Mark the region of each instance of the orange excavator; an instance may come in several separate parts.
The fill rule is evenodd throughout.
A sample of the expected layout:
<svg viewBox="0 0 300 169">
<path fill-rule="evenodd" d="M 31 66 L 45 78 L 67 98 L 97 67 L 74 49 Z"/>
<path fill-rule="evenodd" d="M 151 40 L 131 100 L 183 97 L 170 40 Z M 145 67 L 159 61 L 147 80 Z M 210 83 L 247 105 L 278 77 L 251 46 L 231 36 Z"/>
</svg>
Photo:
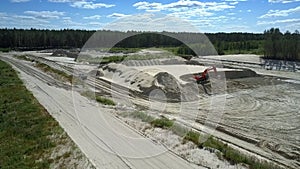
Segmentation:
<svg viewBox="0 0 300 169">
<path fill-rule="evenodd" d="M 195 79 L 197 83 L 202 85 L 204 89 L 204 92 L 209 95 L 212 95 L 208 93 L 206 88 L 204 84 L 208 83 L 209 81 L 208 82 L 209 77 L 208 72 L 212 70 L 215 72 L 213 73 L 217 73 L 217 70 L 215 66 L 211 66 L 213 67 L 210 67 L 204 70 L 201 74 L 200 76 L 200 74 L 194 75 L 194 79 Z"/>
</svg>

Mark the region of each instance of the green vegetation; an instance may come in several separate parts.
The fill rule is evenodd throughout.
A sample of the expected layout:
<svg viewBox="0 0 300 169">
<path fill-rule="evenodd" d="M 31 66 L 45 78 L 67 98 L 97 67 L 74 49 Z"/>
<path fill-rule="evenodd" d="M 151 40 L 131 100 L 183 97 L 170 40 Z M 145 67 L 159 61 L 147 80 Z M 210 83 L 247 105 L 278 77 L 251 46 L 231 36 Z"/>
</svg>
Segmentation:
<svg viewBox="0 0 300 169">
<path fill-rule="evenodd" d="M 33 62 L 34 60 L 29 58 L 28 56 L 30 55 L 15 55 L 12 57 L 16 57 L 15 58 L 27 61 Z"/>
<path fill-rule="evenodd" d="M 130 117 L 135 119 L 139 119 L 143 122 L 149 123 L 150 124 L 153 120 L 154 122 L 155 118 L 151 116 L 144 112 L 140 111 L 135 111 L 133 112 L 129 112 L 120 114 L 121 116 L 126 117 Z"/>
<path fill-rule="evenodd" d="M 264 57 L 268 59 L 290 60 L 294 61 L 296 60 L 300 60 L 300 35 L 299 31 L 295 31 L 293 34 L 288 31 L 284 34 L 280 32 L 281 31 L 277 28 L 271 28 L 270 30 L 266 30 L 264 33 L 265 38 L 264 51 Z"/>
<path fill-rule="evenodd" d="M 141 50 L 141 48 L 126 48 L 114 47 L 108 50 L 110 51 L 108 52 L 113 53 L 122 53 L 126 54 L 131 53 L 135 53 Z"/>
<path fill-rule="evenodd" d="M 184 138 L 184 139 L 192 142 L 197 145 L 199 145 L 200 134 L 198 132 L 190 131 L 188 132 L 187 133 Z"/>
<path fill-rule="evenodd" d="M 278 169 L 282 167 L 276 166 L 274 165 L 265 161 L 261 161 L 256 159 L 252 157 L 247 156 L 237 150 L 236 150 L 220 141 L 212 137 L 210 137 L 201 145 L 204 147 L 208 147 L 216 149 L 220 151 L 218 154 L 218 156 L 225 159 L 231 163 L 232 164 L 237 164 L 241 163 L 246 164 L 248 165 L 250 169 Z"/>
<path fill-rule="evenodd" d="M 76 59 L 76 62 L 86 62 L 100 64 L 98 63 L 103 64 L 107 64 L 112 62 L 116 63 L 121 62 L 128 56 L 117 56 L 101 57 L 97 57 L 87 56 L 89 55 L 83 56 L 82 55 Z"/>
<path fill-rule="evenodd" d="M 111 56 L 109 57 L 103 57 L 100 61 L 100 63 L 104 64 L 113 62 L 116 63 L 121 62 L 128 56 Z"/>
<path fill-rule="evenodd" d="M 174 57 L 174 55 L 167 53 L 161 53 L 159 54 L 154 54 L 138 55 L 128 55 L 126 58 L 126 60 L 144 60 L 159 59 L 166 58 L 170 58 Z"/>
<path fill-rule="evenodd" d="M 174 122 L 173 126 L 169 129 L 175 134 L 182 137 L 185 137 L 187 132 L 189 131 L 187 128 L 182 126 L 181 124 L 177 123 Z"/>
<path fill-rule="evenodd" d="M 294 33 L 287 32 L 283 34 L 277 29 L 273 28 L 262 33 L 207 33 L 205 34 L 213 45 L 218 53 L 219 54 L 239 54 L 248 53 L 263 55 L 268 58 L 292 60 L 299 60 L 299 31 L 296 30 Z M 175 55 L 185 56 L 188 60 L 191 55 L 195 55 L 195 52 L 204 55 L 208 55 L 215 54 L 215 50 L 210 51 L 211 47 L 207 41 L 200 44 L 199 39 L 203 39 L 203 34 L 182 32 L 180 33 L 170 33 L 164 32 L 160 33 L 150 32 L 137 32 L 133 31 L 123 32 L 102 30 L 98 32 L 101 36 L 101 40 L 110 39 L 113 37 L 128 37 L 119 42 L 112 48 L 108 50 L 113 53 L 133 53 L 138 51 L 142 48 L 149 48 L 153 47 L 160 48 L 170 48 Z M 71 30 L 67 29 L 61 30 L 42 30 L 32 29 L 28 30 L 20 29 L 0 29 L 0 47 L 3 51 L 14 50 L 35 50 L 42 49 L 65 48 L 81 48 L 85 43 L 96 31 L 76 30 Z M 182 42 L 172 37 L 177 37 L 184 41 L 185 40 L 189 41 L 192 45 L 194 44 L 198 45 L 195 49 L 198 51 L 193 51 Z M 101 46 L 102 49 L 108 46 Z"/>
<path fill-rule="evenodd" d="M 170 58 L 174 57 L 174 55 L 167 52 L 167 51 L 156 54 L 140 54 L 142 55 L 136 54 L 129 55 L 117 56 L 101 57 L 83 56 L 80 57 L 75 61 L 80 62 L 98 63 L 103 64 L 114 63 L 118 63 L 127 60 L 146 60 L 157 59 L 166 58 Z"/>
<path fill-rule="evenodd" d="M 58 124 L 39 103 L 29 91 L 27 91 L 21 80 L 18 77 L 15 71 L 7 64 L 1 61 L 0 62 L 0 139 L 1 137 L 0 146 L 0 168 L 42 168 L 40 169 L 48 168 L 51 162 L 50 157 L 52 148 L 56 146 L 56 143 L 49 138 L 53 135 L 62 133 Z"/>
<path fill-rule="evenodd" d="M 62 79 L 63 80 L 68 81 L 66 82 L 72 83 L 73 81 L 73 76 L 66 73 L 60 70 L 55 69 L 46 64 L 40 62 L 33 59 L 30 59 L 29 55 L 16 55 L 12 56 L 15 57 L 15 58 L 23 60 L 32 62 L 36 62 L 35 67 L 36 67 L 45 72 L 54 75 L 54 78 L 56 78 L 60 80 Z"/>
<path fill-rule="evenodd" d="M 66 48 L 81 48 L 90 37 L 96 31 L 76 30 L 67 29 L 59 30 L 49 30 L 27 29 L 8 29 L 0 29 L 0 48 L 9 48 L 15 50 L 39 50 L 43 49 Z"/>
<path fill-rule="evenodd" d="M 174 121 L 164 117 L 160 118 L 156 118 L 152 116 L 147 114 L 147 113 L 139 111 L 135 112 L 131 112 L 127 114 L 121 114 L 124 116 L 129 116 L 133 118 L 142 120 L 142 122 L 145 122 L 150 124 L 154 127 L 157 127 L 167 129 L 171 128 L 174 124 Z"/>
<path fill-rule="evenodd" d="M 166 129 L 172 127 L 174 123 L 175 122 L 166 118 L 159 118 L 161 119 L 156 119 L 150 122 L 151 125 L 155 127 L 164 128 Z"/>
<path fill-rule="evenodd" d="M 116 105 L 114 101 L 110 99 L 100 96 L 96 93 L 93 92 L 89 90 L 87 90 L 85 91 L 80 93 L 81 95 L 90 99 L 95 100 L 100 103 L 105 105 L 109 105 L 114 106 Z"/>
<path fill-rule="evenodd" d="M 96 101 L 102 104 L 107 105 L 115 106 L 116 105 L 114 101 L 110 100 L 110 99 L 99 96 L 96 96 Z"/>
<path fill-rule="evenodd" d="M 5 52 L 6 53 L 10 51 L 12 49 L 8 48 L 0 48 L 0 52 Z"/>
<path fill-rule="evenodd" d="M 151 123 L 154 119 L 155 121 L 155 118 L 143 112 L 139 111 L 140 112 L 133 112 L 129 115 L 132 117 L 137 119 L 141 119 L 144 123 L 145 122 Z"/>
<path fill-rule="evenodd" d="M 193 142 L 195 144 L 200 148 L 208 148 L 212 149 L 217 150 L 216 153 L 220 159 L 224 159 L 228 161 L 232 164 L 238 164 L 242 163 L 247 165 L 251 169 L 278 169 L 282 168 L 278 166 L 265 161 L 262 161 L 246 155 L 235 149 L 229 146 L 223 142 L 211 136 L 207 138 L 206 136 L 196 131 L 190 130 L 178 124 L 173 121 L 166 118 L 156 118 L 144 112 L 130 112 L 132 113 L 122 114 L 122 116 L 129 116 L 137 119 L 141 119 L 144 122 L 150 123 L 153 127 L 157 127 L 171 130 L 171 131 L 180 136 L 184 136 L 184 142 L 189 141 Z M 201 139 L 206 139 L 203 143 Z"/>
<path fill-rule="evenodd" d="M 35 66 L 43 71 L 47 73 L 53 74 L 56 76 L 53 76 L 59 79 L 60 78 L 67 81 L 67 82 L 72 83 L 73 76 L 72 75 L 68 75 L 68 74 L 64 72 L 53 68 L 46 64 L 36 61 L 36 62 Z"/>
</svg>

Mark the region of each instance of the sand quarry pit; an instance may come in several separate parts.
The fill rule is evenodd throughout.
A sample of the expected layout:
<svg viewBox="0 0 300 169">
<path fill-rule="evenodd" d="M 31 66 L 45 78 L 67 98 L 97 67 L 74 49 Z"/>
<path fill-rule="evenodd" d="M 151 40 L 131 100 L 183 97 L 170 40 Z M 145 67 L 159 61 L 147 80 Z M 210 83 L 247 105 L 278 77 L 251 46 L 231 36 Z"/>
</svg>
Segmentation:
<svg viewBox="0 0 300 169">
<path fill-rule="evenodd" d="M 290 168 L 299 168 L 300 166 L 300 104 L 300 85 L 299 72 L 292 72 L 269 70 L 262 69 L 261 67 L 251 64 L 235 64 L 223 61 L 224 67 L 230 67 L 229 69 L 217 68 L 218 71 L 224 73 L 226 78 L 226 102 L 221 121 L 217 121 L 219 131 L 226 134 L 247 142 L 253 145 L 250 150 L 271 160 L 284 164 Z M 153 91 L 162 91 L 165 97 L 159 96 L 156 100 L 163 98 L 167 100 L 166 113 L 180 120 L 188 120 L 192 119 L 191 123 L 204 124 L 212 108 L 210 100 L 214 96 L 209 96 L 205 94 L 201 86 L 197 85 L 191 76 L 195 73 L 200 73 L 208 66 L 192 65 L 187 65 L 173 62 L 166 62 L 169 64 L 163 64 L 158 60 L 140 60 L 131 65 L 129 64 L 120 64 L 112 63 L 103 65 L 94 72 L 97 78 L 112 82 L 143 94 L 143 99 L 137 95 L 132 97 L 138 104 L 146 102 Z M 188 108 L 193 104 L 194 99 L 200 102 L 196 113 L 187 111 L 182 114 L 178 114 L 183 101 Z M 250 148 L 238 141 L 234 142 L 243 149 L 249 150 Z M 83 64 L 79 67 L 97 67 L 97 65 L 85 65 Z M 223 139 L 224 137 L 215 133 L 215 136 Z M 239 55 L 237 59 L 242 58 L 246 56 Z M 207 58 L 199 61 L 204 62 L 208 60 Z M 182 92 L 186 97 L 181 97 Z M 210 92 L 209 84 L 208 83 L 207 87 Z M 144 105 L 149 107 L 149 103 Z M 196 97 L 194 93 L 198 94 Z"/>
<path fill-rule="evenodd" d="M 200 90 L 199 94 L 204 94 L 202 86 L 197 85 L 195 80 L 193 78 L 194 74 L 199 74 L 203 72 L 209 66 L 189 65 L 162 65 L 140 66 L 127 66 L 123 64 L 111 63 L 102 67 L 97 74 L 100 79 L 104 79 L 114 83 L 139 92 L 148 97 L 152 91 L 159 90 L 164 93 L 164 98 L 156 98 L 159 99 L 167 99 L 167 101 L 191 101 L 196 99 L 194 94 L 189 95 L 189 93 L 193 93 Z M 255 72 L 248 70 L 239 69 L 217 68 L 217 72 L 218 76 L 222 81 L 226 81 L 225 77 L 236 78 L 256 76 Z M 209 83 L 207 86 L 208 90 L 210 88 Z M 193 96 L 189 98 L 187 96 Z M 181 97 L 184 95 L 186 97 Z"/>
<path fill-rule="evenodd" d="M 222 72 L 226 79 L 226 102 L 222 119 L 218 124 L 218 129 L 233 136 L 254 144 L 257 148 L 272 154 L 272 160 L 285 163 L 294 168 L 300 167 L 300 120 L 299 108 L 300 102 L 300 85 L 297 83 L 291 83 L 295 80 L 285 78 L 261 74 L 256 74 L 256 72 L 245 67 L 236 69 L 217 68 L 218 72 Z M 202 102 L 197 115 L 197 122 L 204 123 L 212 107 L 207 100 L 208 96 L 203 92 L 201 85 L 195 85 L 192 75 L 196 73 L 200 73 L 206 69 L 206 66 L 192 65 L 161 65 L 139 66 L 128 66 L 121 64 L 112 63 L 102 67 L 100 70 L 102 76 L 98 77 L 140 92 L 147 96 L 151 95 L 151 91 L 157 89 L 164 92 L 164 96 L 156 99 L 164 98 L 169 102 L 173 101 L 177 102 L 198 100 Z M 180 106 L 173 108 L 174 112 L 178 111 Z M 195 90 L 199 93 L 195 98 Z M 209 83 L 207 89 L 210 91 Z M 182 94 L 188 97 L 182 97 Z"/>
</svg>

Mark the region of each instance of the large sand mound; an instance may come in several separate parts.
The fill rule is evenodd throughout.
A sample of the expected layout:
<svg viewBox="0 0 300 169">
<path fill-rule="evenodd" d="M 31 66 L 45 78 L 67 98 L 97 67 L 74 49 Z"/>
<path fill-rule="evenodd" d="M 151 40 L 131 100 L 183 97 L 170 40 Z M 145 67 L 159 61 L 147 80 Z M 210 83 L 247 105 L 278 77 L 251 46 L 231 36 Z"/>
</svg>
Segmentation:
<svg viewBox="0 0 300 169">
<path fill-rule="evenodd" d="M 140 88 L 145 95 L 150 95 L 151 93 L 151 92 L 159 90 L 163 92 L 165 96 L 157 95 L 156 98 L 154 94 L 155 99 L 160 99 L 165 100 L 163 99 L 174 100 L 179 100 L 181 93 L 181 88 L 182 88 L 180 84 L 176 78 L 170 74 L 166 72 L 159 72 L 154 76 L 152 81 L 150 83 L 149 87 L 142 87 Z"/>
<path fill-rule="evenodd" d="M 152 67 L 148 69 L 139 70 L 133 67 L 129 67 L 125 65 L 112 63 L 102 67 L 99 71 L 98 75 L 101 75 L 100 78 L 111 81 L 119 85 L 121 85 L 133 90 L 139 91 L 146 96 L 152 95 L 152 97 L 158 97 L 154 99 L 159 99 L 163 100 L 167 99 L 169 101 L 179 101 L 183 99 L 186 100 L 187 96 L 182 97 L 182 91 L 189 91 L 193 89 L 186 90 L 188 89 L 184 86 L 192 86 L 190 85 L 184 85 L 180 83 L 178 79 L 171 74 Z M 151 92 L 159 92 L 165 95 L 156 95 Z"/>
<path fill-rule="evenodd" d="M 146 66 L 140 66 L 136 67 L 128 66 L 121 64 L 111 63 L 107 65 L 104 65 L 97 73 L 101 78 L 112 82 L 117 84 L 139 92 L 144 95 L 154 97 L 157 99 L 172 101 L 191 101 L 196 100 L 201 93 L 205 93 L 202 87 L 197 85 L 193 78 L 193 74 L 185 74 L 191 72 L 196 72 L 196 70 L 205 70 L 206 66 L 182 65 L 168 65 Z M 237 69 L 232 69 L 218 68 L 218 73 L 220 77 L 227 78 L 227 76 L 230 78 L 239 78 L 256 76 L 255 72 L 249 70 Z M 207 84 L 207 90 L 210 90 L 210 86 Z M 158 95 L 153 92 L 160 93 Z"/>
</svg>

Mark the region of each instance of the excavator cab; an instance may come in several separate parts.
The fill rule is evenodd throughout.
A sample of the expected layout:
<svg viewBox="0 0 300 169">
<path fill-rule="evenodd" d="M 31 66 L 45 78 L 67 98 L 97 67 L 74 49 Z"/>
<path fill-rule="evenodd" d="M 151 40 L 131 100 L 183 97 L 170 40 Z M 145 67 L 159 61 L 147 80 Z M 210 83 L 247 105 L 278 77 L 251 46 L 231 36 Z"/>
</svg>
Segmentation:
<svg viewBox="0 0 300 169">
<path fill-rule="evenodd" d="M 213 73 L 217 73 L 217 70 L 215 66 L 212 66 L 212 67 L 205 69 L 202 73 L 198 75 L 194 75 L 194 79 L 196 80 L 197 84 L 201 84 L 203 87 L 205 93 L 209 95 L 212 95 L 208 93 L 206 88 L 205 85 L 205 84 L 209 83 L 209 76 L 208 72 L 212 70 L 215 72 Z"/>
<path fill-rule="evenodd" d="M 213 70 L 215 74 L 217 71 L 215 66 L 213 66 L 211 67 L 206 69 L 200 74 L 202 75 L 198 74 L 200 75 L 194 75 L 194 78 L 198 84 L 205 84 L 209 82 L 208 79 L 209 79 L 209 75 L 208 72 L 212 70 Z"/>
</svg>

